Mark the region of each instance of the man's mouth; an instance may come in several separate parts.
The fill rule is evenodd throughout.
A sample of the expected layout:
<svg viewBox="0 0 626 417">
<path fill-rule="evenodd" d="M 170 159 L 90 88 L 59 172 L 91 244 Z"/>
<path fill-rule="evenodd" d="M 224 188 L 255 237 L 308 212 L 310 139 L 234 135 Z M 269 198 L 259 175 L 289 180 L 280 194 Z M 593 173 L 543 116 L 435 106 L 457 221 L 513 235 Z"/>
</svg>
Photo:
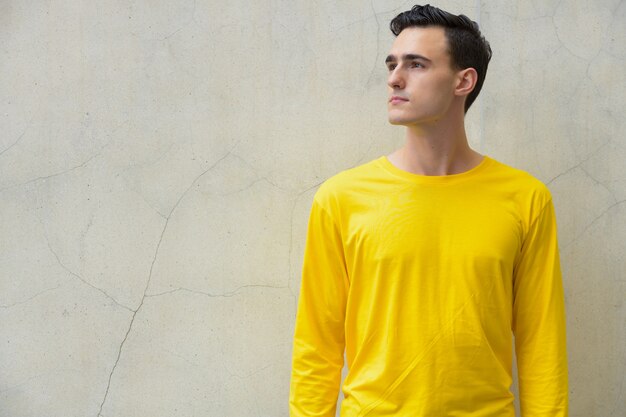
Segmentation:
<svg viewBox="0 0 626 417">
<path fill-rule="evenodd" d="M 409 100 L 405 98 L 400 96 L 393 96 L 389 99 L 389 103 L 394 104 L 396 104 L 406 102 Z"/>
</svg>

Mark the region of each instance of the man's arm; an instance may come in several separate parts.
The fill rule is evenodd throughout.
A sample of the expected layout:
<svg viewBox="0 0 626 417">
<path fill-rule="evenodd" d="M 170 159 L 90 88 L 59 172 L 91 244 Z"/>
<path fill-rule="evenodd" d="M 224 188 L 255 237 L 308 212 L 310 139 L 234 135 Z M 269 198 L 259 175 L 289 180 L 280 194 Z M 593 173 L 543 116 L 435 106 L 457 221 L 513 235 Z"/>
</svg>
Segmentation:
<svg viewBox="0 0 626 417">
<path fill-rule="evenodd" d="M 310 214 L 302 272 L 302 279 L 295 327 L 289 407 L 291 417 L 334 417 L 343 367 L 345 307 L 349 285 L 340 231 L 335 221 L 325 209 L 314 200 Z"/>
<path fill-rule="evenodd" d="M 521 412 L 523 417 L 566 417 L 568 413 L 568 377 L 566 343 L 566 326 L 564 298 L 557 240 L 557 230 L 553 204 L 550 197 L 529 228 L 520 257 L 515 269 L 513 292 L 514 297 L 512 325 L 515 339 Z"/>
</svg>

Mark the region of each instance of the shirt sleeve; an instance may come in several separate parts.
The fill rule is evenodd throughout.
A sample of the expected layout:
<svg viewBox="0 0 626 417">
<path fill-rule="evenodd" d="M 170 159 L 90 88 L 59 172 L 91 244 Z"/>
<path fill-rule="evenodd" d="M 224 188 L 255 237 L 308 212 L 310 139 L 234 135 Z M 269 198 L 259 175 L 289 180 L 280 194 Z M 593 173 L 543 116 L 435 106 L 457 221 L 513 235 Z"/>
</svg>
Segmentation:
<svg viewBox="0 0 626 417">
<path fill-rule="evenodd" d="M 302 277 L 294 335 L 289 407 L 291 417 L 334 417 L 341 379 L 345 344 L 344 330 L 345 308 L 349 283 L 340 231 L 335 221 L 326 210 L 314 200 L 310 214 L 303 262 Z"/>
<path fill-rule="evenodd" d="M 531 225 L 522 246 L 522 250 L 514 273 L 512 329 L 514 333 L 517 362 L 521 415 L 525 417 L 568 417 L 568 377 L 566 343 L 566 324 L 564 298 L 558 248 L 556 220 L 552 200 L 549 199 Z"/>
</svg>

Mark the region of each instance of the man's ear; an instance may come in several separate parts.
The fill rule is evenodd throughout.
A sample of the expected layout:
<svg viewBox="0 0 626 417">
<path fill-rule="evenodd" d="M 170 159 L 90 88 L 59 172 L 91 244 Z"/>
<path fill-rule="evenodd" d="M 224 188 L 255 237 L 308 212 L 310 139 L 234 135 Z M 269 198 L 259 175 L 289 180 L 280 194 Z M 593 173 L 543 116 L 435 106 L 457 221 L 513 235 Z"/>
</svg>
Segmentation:
<svg viewBox="0 0 626 417">
<path fill-rule="evenodd" d="M 457 81 L 455 89 L 455 95 L 460 96 L 464 96 L 468 95 L 472 92 L 476 85 L 478 76 L 476 70 L 473 68 L 467 68 L 462 70 L 457 73 Z"/>
</svg>

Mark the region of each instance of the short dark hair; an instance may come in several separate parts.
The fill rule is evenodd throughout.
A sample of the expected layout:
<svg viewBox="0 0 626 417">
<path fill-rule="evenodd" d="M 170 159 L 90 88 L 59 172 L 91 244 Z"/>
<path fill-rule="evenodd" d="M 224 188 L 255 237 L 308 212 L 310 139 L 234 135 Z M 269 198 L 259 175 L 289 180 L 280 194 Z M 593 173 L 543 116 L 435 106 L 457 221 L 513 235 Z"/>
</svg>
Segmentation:
<svg viewBox="0 0 626 417">
<path fill-rule="evenodd" d="M 478 96 L 486 75 L 488 64 L 492 56 L 492 52 L 489 44 L 480 31 L 478 24 L 464 15 L 455 15 L 428 4 L 424 6 L 416 5 L 410 10 L 401 13 L 391 21 L 390 28 L 395 37 L 408 27 L 421 27 L 438 26 L 444 28 L 453 67 L 459 69 L 474 68 L 477 72 L 478 78 L 474 89 L 467 97 L 465 103 L 465 113 Z"/>
</svg>

